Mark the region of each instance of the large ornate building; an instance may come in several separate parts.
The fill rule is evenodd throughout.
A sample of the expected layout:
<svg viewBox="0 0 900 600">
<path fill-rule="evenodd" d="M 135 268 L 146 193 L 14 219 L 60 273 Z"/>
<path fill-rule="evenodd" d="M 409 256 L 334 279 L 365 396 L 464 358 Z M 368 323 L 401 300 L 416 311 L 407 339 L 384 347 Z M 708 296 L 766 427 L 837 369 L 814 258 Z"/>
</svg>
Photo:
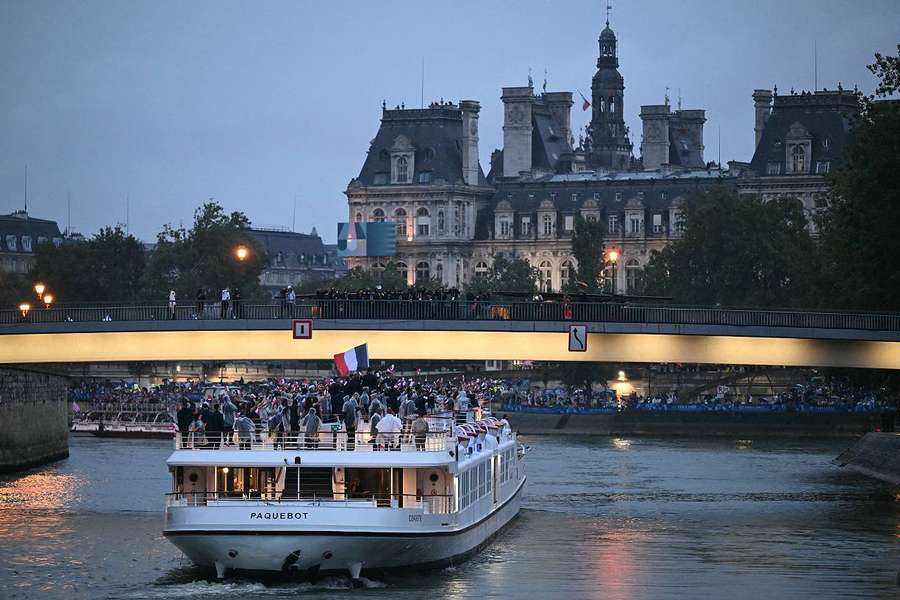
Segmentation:
<svg viewBox="0 0 900 600">
<path fill-rule="evenodd" d="M 599 55 L 592 83 L 591 122 L 576 144 L 571 125 L 572 92 L 535 92 L 532 86 L 503 88 L 501 98 L 504 107 L 503 148 L 493 153 L 489 172 L 485 177 L 478 163 L 478 102 L 436 103 L 425 109 L 383 108 L 381 125 L 360 172 L 346 188 L 351 222 L 392 221 L 397 224 L 397 255 L 393 258 L 410 284 L 432 277 L 457 288 L 490 269 L 496 255 L 514 255 L 525 259 L 538 271 L 542 290 L 561 290 L 572 279 L 575 263 L 570 244 L 576 214 L 603 222 L 607 228 L 605 247 L 612 260 L 607 267 L 608 288 L 619 293 L 640 291 L 642 271 L 652 252 L 663 248 L 682 233 L 681 206 L 687 194 L 722 184 L 767 197 L 794 192 L 813 210 L 831 162 L 846 142 L 849 93 L 774 96 L 758 91 L 754 95 L 757 118 L 757 150 L 751 163 L 734 163 L 729 171 L 704 160 L 704 110 L 674 110 L 668 103 L 641 106 L 642 136 L 639 159 L 633 156 L 633 146 L 625 120 L 625 84 L 619 69 L 617 38 L 607 22 L 599 37 Z M 348 267 L 383 268 L 387 258 L 348 258 Z"/>
<path fill-rule="evenodd" d="M 0 215 L 0 270 L 7 272 L 23 274 L 29 271 L 35 260 L 35 250 L 38 245 L 45 242 L 51 242 L 58 246 L 62 244 L 63 238 L 56 221 L 32 218 L 25 210 L 19 210 L 7 215 Z"/>
</svg>

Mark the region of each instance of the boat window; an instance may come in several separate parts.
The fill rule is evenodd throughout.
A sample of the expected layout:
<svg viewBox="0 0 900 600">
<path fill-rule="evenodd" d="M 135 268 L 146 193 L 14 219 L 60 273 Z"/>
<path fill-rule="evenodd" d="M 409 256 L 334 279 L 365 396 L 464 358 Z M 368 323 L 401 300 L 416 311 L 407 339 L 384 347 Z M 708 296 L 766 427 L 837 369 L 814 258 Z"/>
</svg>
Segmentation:
<svg viewBox="0 0 900 600">
<path fill-rule="evenodd" d="M 274 496 L 275 488 L 275 468 L 259 468 L 231 467 L 225 466 L 216 468 L 216 490 L 220 497 L 253 497 Z"/>
</svg>

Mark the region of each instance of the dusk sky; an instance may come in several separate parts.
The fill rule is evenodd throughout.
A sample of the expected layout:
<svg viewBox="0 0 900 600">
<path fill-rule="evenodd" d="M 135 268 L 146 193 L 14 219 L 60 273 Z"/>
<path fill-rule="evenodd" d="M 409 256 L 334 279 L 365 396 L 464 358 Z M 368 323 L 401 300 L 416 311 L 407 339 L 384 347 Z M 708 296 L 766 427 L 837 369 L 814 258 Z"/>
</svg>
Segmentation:
<svg viewBox="0 0 900 600">
<path fill-rule="evenodd" d="M 315 226 L 328 243 L 335 241 L 335 222 L 348 219 L 344 189 L 360 171 L 369 143 L 378 129 L 382 103 L 420 105 L 421 65 L 425 60 L 425 101 L 472 99 L 481 101 L 480 154 L 486 172 L 491 151 L 502 145 L 501 86 L 525 85 L 530 67 L 538 89 L 548 69 L 548 89 L 590 93 L 606 3 L 595 0 L 463 0 L 441 3 L 413 1 L 176 2 L 3 0 L 0 13 L 0 214 L 24 206 L 24 168 L 28 165 L 28 208 L 33 217 L 54 219 L 67 227 L 67 196 L 71 197 L 71 228 L 87 235 L 126 219 L 126 197 L 130 206 L 130 232 L 151 242 L 164 223 L 189 224 L 196 206 L 213 196 L 229 210 L 243 210 L 258 227 L 290 227 L 296 197 L 296 230 L 306 232 Z M 869 94 L 876 80 L 865 68 L 875 52 L 894 53 L 900 37 L 900 1 L 762 0 L 751 2 L 712 0 L 614 2 L 610 22 L 619 39 L 620 70 L 625 80 L 625 109 L 637 155 L 640 142 L 639 106 L 662 103 L 667 85 L 674 106 L 680 91 L 684 108 L 706 108 L 705 160 L 717 160 L 720 128 L 722 160 L 749 160 L 753 151 L 752 89 L 777 85 L 780 92 L 813 88 L 815 44 L 818 49 L 818 87 L 858 86 Z M 575 129 L 589 121 L 578 101 L 572 111 Z"/>
</svg>

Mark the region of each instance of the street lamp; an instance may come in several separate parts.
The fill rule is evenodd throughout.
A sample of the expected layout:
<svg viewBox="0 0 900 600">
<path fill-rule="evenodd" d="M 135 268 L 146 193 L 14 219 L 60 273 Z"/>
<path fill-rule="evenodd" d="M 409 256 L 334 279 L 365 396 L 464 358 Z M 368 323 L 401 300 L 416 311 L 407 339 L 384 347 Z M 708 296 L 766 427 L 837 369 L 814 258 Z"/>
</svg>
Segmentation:
<svg viewBox="0 0 900 600">
<path fill-rule="evenodd" d="M 32 306 L 28 303 L 24 302 L 19 304 L 18 308 L 24 318 L 26 318 L 29 311 L 30 311 L 31 307 Z"/>
<path fill-rule="evenodd" d="M 610 264 L 611 274 L 611 292 L 614 296 L 616 293 L 616 278 L 617 274 L 616 271 L 617 261 L 619 257 L 619 251 L 613 249 L 608 252 L 607 257 Z"/>
<path fill-rule="evenodd" d="M 39 282 L 37 282 L 34 286 L 34 290 L 39 298 L 42 298 L 44 293 L 46 289 L 46 287 L 43 283 Z"/>
<path fill-rule="evenodd" d="M 244 261 L 250 256 L 250 251 L 248 247 L 244 245 L 239 245 L 235 248 L 234 253 L 236 257 L 239 261 Z"/>
<path fill-rule="evenodd" d="M 42 298 L 46 308 L 49 309 L 54 300 L 54 296 L 49 293 L 45 293 Z"/>
</svg>

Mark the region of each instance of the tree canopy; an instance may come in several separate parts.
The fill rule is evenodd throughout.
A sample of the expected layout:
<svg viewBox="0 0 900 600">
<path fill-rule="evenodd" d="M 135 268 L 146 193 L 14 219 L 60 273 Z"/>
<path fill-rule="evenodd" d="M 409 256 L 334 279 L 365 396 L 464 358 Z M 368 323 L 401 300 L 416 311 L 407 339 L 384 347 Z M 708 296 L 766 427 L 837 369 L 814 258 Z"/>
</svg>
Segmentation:
<svg viewBox="0 0 900 600">
<path fill-rule="evenodd" d="M 853 126 L 850 141 L 841 164 L 828 178 L 831 188 L 828 207 L 822 215 L 819 223 L 824 269 L 823 293 L 825 302 L 836 307 L 877 310 L 900 310 L 900 267 L 897 262 L 900 251 L 900 184 L 900 101 L 879 100 L 897 92 L 900 85 L 900 44 L 897 57 L 887 57 L 875 54 L 876 62 L 868 67 L 880 80 L 875 96 L 863 99 L 863 112 Z"/>
<path fill-rule="evenodd" d="M 507 257 L 503 255 L 496 255 L 487 273 L 475 275 L 465 287 L 465 292 L 477 295 L 486 295 L 503 291 L 535 293 L 537 290 L 538 274 L 536 269 L 530 265 L 527 260 L 519 257 Z"/>
<path fill-rule="evenodd" d="M 602 276 L 605 265 L 604 248 L 605 227 L 602 222 L 583 218 L 580 214 L 575 214 L 572 237 L 572 251 L 577 264 L 575 270 L 575 277 L 570 279 L 568 291 L 581 291 L 590 293 L 600 291 L 602 284 Z"/>
<path fill-rule="evenodd" d="M 794 198 L 781 198 L 765 202 L 754 196 L 739 196 L 737 192 L 720 186 L 687 197 L 684 209 L 685 229 L 683 237 L 662 250 L 654 252 L 644 272 L 647 293 L 671 298 L 684 303 L 758 306 L 803 306 L 810 302 L 811 275 L 815 267 L 815 250 L 801 203 Z"/>
<path fill-rule="evenodd" d="M 227 213 L 218 203 L 211 201 L 204 204 L 195 211 L 194 222 L 190 229 L 175 228 L 167 224 L 158 236 L 156 247 L 150 257 L 144 277 L 144 295 L 149 300 L 165 298 L 169 290 L 175 290 L 179 298 L 192 298 L 199 288 L 216 291 L 226 287 L 239 288 L 244 299 L 260 299 L 265 295 L 259 284 L 259 277 L 270 260 L 265 251 L 249 233 L 250 221 L 242 212 Z M 248 249 L 247 257 L 240 261 L 234 252 L 241 245 Z"/>
</svg>

